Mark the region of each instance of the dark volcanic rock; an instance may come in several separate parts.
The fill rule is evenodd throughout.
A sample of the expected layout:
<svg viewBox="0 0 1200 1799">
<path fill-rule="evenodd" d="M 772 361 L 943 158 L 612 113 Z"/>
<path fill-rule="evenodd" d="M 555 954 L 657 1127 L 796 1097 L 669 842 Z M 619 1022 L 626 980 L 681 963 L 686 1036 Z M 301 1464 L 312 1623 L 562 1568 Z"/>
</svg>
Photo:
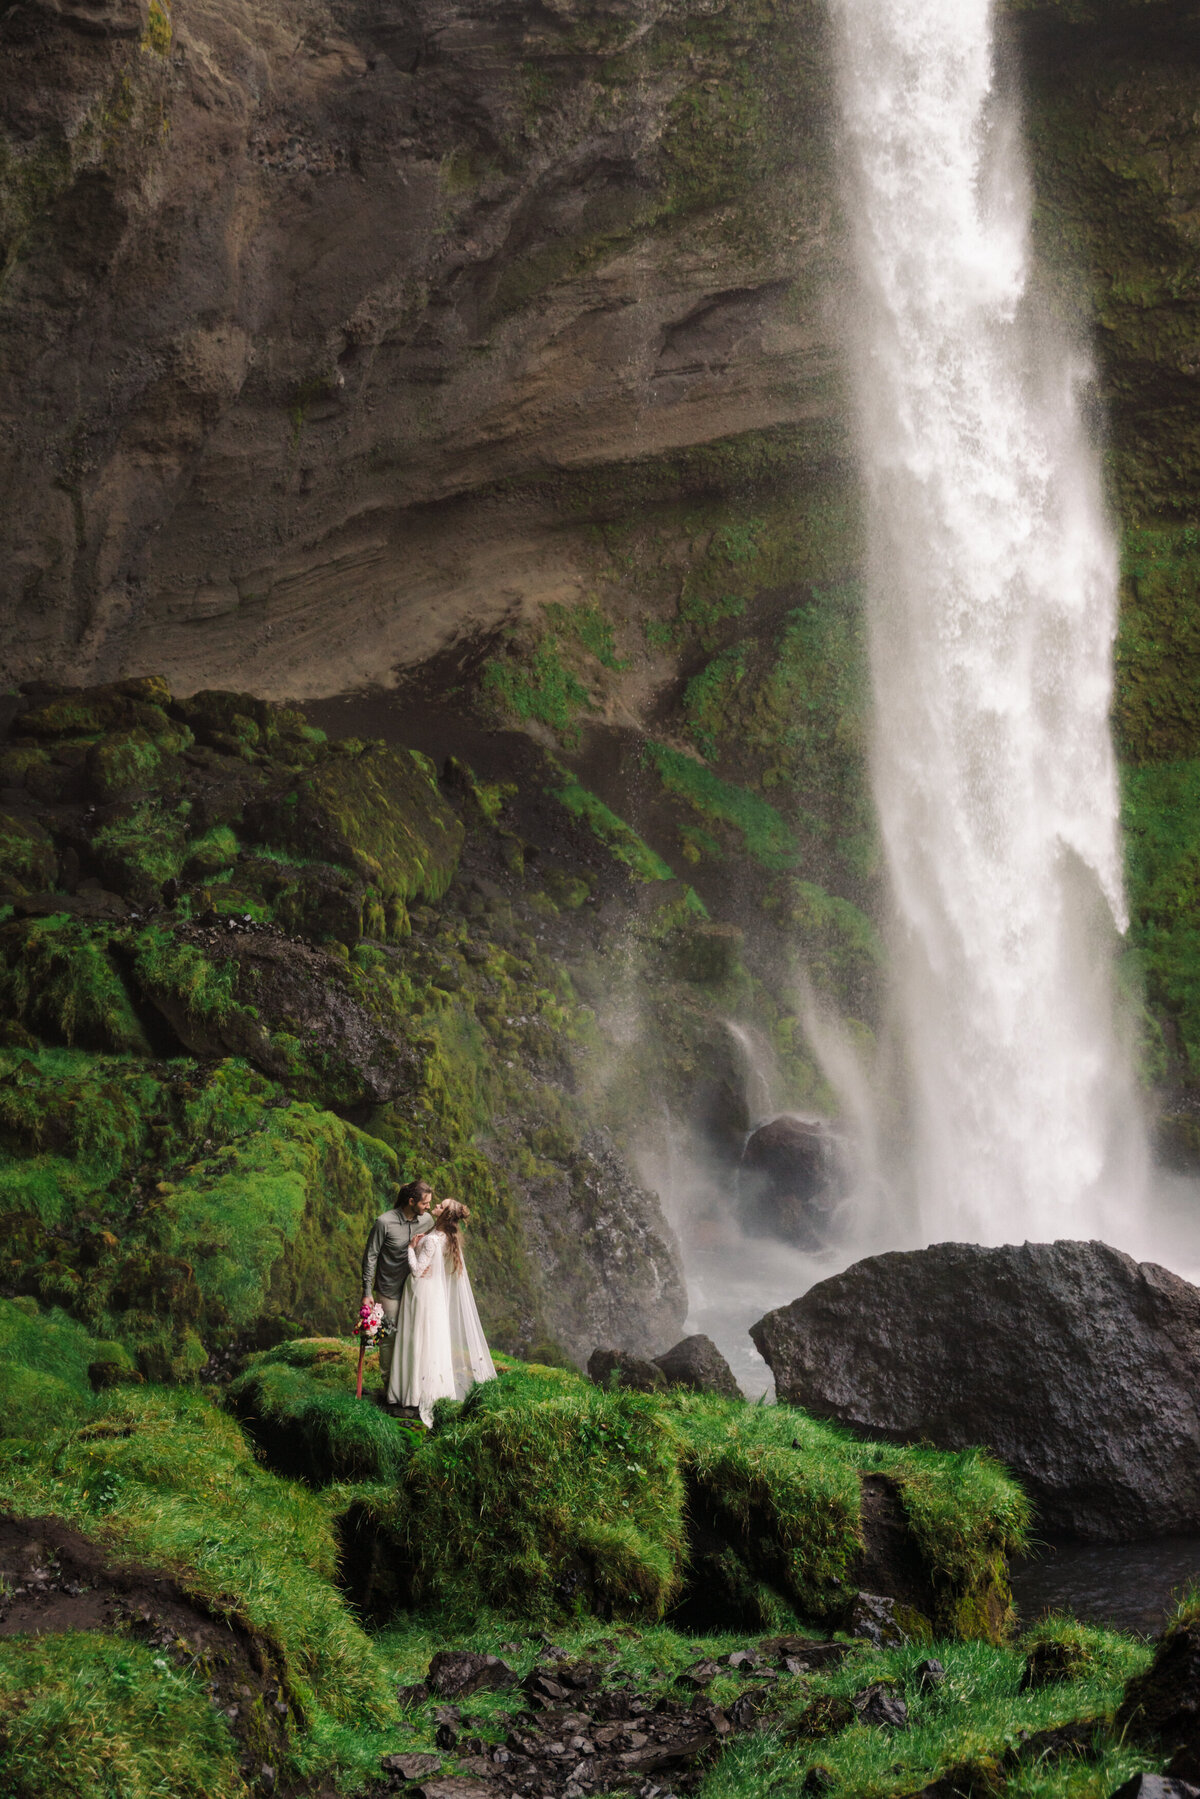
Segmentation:
<svg viewBox="0 0 1200 1799">
<path fill-rule="evenodd" d="M 885 1683 L 876 1681 L 855 1695 L 851 1702 L 861 1723 L 893 1729 L 906 1729 L 908 1725 L 907 1707 L 901 1695 Z"/>
<path fill-rule="evenodd" d="M 503 1689 L 517 1684 L 517 1674 L 502 1659 L 493 1656 L 465 1651 L 441 1651 L 433 1656 L 425 1679 L 431 1691 L 444 1698 L 461 1698 L 483 1689 Z"/>
<path fill-rule="evenodd" d="M 442 1764 L 439 1756 L 414 1752 L 400 1752 L 384 1756 L 381 1760 L 380 1766 L 385 1773 L 398 1773 L 406 1780 L 421 1779 L 440 1772 Z"/>
<path fill-rule="evenodd" d="M 415 1084 L 417 1056 L 402 1040 L 397 1024 L 390 1030 L 353 997 L 344 967 L 326 949 L 294 940 L 269 927 L 238 932 L 225 920 L 210 926 L 180 927 L 177 940 L 198 948 L 219 968 L 232 967 L 240 1006 L 216 1017 L 200 1015 L 176 992 L 146 982 L 146 994 L 187 1050 L 199 1056 L 241 1055 L 278 1079 L 292 1076 L 299 1091 L 307 1087 L 346 1106 L 385 1102 L 406 1093 Z M 287 1045 L 301 1044 L 299 1056 L 278 1044 L 281 1032 Z M 305 1078 L 310 1064 L 316 1073 Z"/>
<path fill-rule="evenodd" d="M 855 1598 L 848 1617 L 847 1630 L 850 1635 L 864 1638 L 877 1647 L 900 1647 L 910 1639 L 896 1616 L 896 1603 L 892 1597 L 860 1591 Z"/>
<path fill-rule="evenodd" d="M 662 1372 L 668 1386 L 686 1387 L 697 1391 L 714 1393 L 732 1398 L 740 1398 L 740 1389 L 727 1362 L 710 1338 L 703 1334 L 694 1334 L 684 1339 L 662 1355 L 654 1358 L 654 1363 Z"/>
<path fill-rule="evenodd" d="M 1190 1783 L 1155 1774 L 1139 1773 L 1124 1783 L 1112 1794 L 1111 1799 L 1200 1799 L 1200 1789 Z"/>
<path fill-rule="evenodd" d="M 588 1376 L 597 1386 L 608 1387 L 615 1373 L 618 1386 L 637 1391 L 648 1392 L 659 1390 L 667 1384 L 664 1375 L 656 1363 L 637 1356 L 606 1348 L 597 1348 L 592 1352 L 587 1365 Z"/>
<path fill-rule="evenodd" d="M 780 1399 L 888 1440 L 928 1440 L 945 1449 L 983 1443 L 1021 1479 L 1035 1501 L 1042 1526 L 1086 1538 L 1118 1540 L 1200 1528 L 1200 1290 L 1155 1264 L 1141 1264 L 1099 1242 L 1061 1242 L 992 1249 L 954 1243 L 868 1258 L 758 1322 L 750 1334 L 772 1369 Z"/>
<path fill-rule="evenodd" d="M 811 1701 L 798 1718 L 794 1727 L 794 1733 L 798 1739 L 818 1739 L 836 1735 L 853 1723 L 856 1716 L 855 1710 L 850 1701 L 842 1697 L 824 1694 Z"/>
<path fill-rule="evenodd" d="M 1116 1720 L 1117 1728 L 1136 1741 L 1144 1742 L 1171 1757 L 1167 1772 L 1180 1780 L 1200 1782 L 1200 1620 L 1192 1620 L 1166 1632 L 1147 1671 L 1129 1682 Z"/>
<path fill-rule="evenodd" d="M 784 1114 L 754 1130 L 744 1147 L 739 1172 L 739 1212 L 744 1228 L 756 1235 L 776 1236 L 805 1249 L 819 1248 L 827 1241 L 831 1214 L 839 1194 L 838 1167 L 835 1140 L 825 1124 Z"/>
</svg>

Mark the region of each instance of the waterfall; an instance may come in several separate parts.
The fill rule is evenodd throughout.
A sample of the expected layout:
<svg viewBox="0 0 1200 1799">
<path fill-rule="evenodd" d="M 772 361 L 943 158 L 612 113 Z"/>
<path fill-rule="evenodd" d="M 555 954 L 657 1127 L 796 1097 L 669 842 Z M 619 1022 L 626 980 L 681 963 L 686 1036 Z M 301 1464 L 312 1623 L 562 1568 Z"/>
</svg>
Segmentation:
<svg viewBox="0 0 1200 1799">
<path fill-rule="evenodd" d="M 1125 921 L 1116 768 L 1108 721 L 1118 564 L 1077 396 L 1086 360 L 1038 320 L 1028 245 L 1030 204 L 1015 113 L 999 97 L 989 0 L 834 0 L 843 149 L 857 275 L 852 354 L 869 523 L 869 629 L 875 716 L 872 777 L 895 910 L 894 1000 L 903 1061 L 907 1235 L 994 1241 L 1120 1233 L 1145 1175 L 1144 1129 L 1114 1007 L 1113 948 Z"/>
</svg>

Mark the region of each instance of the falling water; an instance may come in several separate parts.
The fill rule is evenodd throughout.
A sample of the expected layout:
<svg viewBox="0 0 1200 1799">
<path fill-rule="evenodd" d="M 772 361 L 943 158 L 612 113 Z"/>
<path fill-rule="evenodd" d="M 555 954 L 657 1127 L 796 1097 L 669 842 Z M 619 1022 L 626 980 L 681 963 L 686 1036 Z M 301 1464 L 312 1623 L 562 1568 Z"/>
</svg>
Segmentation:
<svg viewBox="0 0 1200 1799">
<path fill-rule="evenodd" d="M 896 1005 L 906 1073 L 907 1165 L 915 1235 L 1005 1239 L 1120 1232 L 1142 1178 L 1144 1138 L 1114 1015 L 1112 946 L 1125 921 L 1115 762 L 1108 723 L 1118 567 L 1076 395 L 1083 362 L 1037 323 L 1030 290 L 1029 203 L 1018 133 L 998 95 L 989 0 L 830 0 L 837 27 L 844 144 L 859 289 L 854 363 L 869 512 L 870 640 L 875 709 L 874 784 L 896 911 Z"/>
</svg>

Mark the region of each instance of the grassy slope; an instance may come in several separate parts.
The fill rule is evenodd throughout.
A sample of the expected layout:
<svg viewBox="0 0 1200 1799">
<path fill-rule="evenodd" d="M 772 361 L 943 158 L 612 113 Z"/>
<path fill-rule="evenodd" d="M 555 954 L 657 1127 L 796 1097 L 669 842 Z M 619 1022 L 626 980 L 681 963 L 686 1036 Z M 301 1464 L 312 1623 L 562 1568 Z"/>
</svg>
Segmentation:
<svg viewBox="0 0 1200 1799">
<path fill-rule="evenodd" d="M 409 1577 L 408 1599 L 461 1619 L 487 1608 L 554 1619 L 577 1599 L 638 1620 L 659 1620 L 692 1581 L 721 1577 L 698 1560 L 691 1514 L 697 1505 L 713 1518 L 725 1544 L 725 1577 L 758 1601 L 761 1626 L 798 1617 L 837 1620 L 853 1591 L 860 1544 L 860 1475 L 882 1473 L 894 1478 L 935 1593 L 934 1628 L 963 1635 L 994 1635 L 1006 1620 L 1008 1600 L 1003 1557 L 1024 1544 L 1029 1510 L 1019 1490 L 987 1456 L 871 1446 L 793 1410 L 680 1392 L 657 1395 L 602 1391 L 572 1372 L 504 1362 L 502 1379 L 476 1389 L 464 1406 L 447 1408 L 434 1434 L 410 1449 L 385 1420 L 352 1399 L 353 1357 L 347 1345 L 295 1342 L 254 1358 L 232 1388 L 231 1401 L 264 1452 L 284 1471 L 341 1483 L 341 1507 L 360 1506 Z M 445 1541 L 461 1546 L 449 1561 L 431 1547 Z"/>
<path fill-rule="evenodd" d="M 566 1371 L 514 1365 L 466 1407 L 443 1406 L 427 1439 L 352 1398 L 354 1348 L 338 1341 L 300 1342 L 257 1356 L 232 1396 L 257 1432 L 269 1415 L 301 1444 L 321 1491 L 265 1470 L 235 1421 L 198 1393 L 134 1385 L 93 1393 L 87 1370 L 107 1353 L 61 1316 L 34 1317 L 25 1302 L 0 1302 L 0 1332 L 14 1363 L 48 1369 L 46 1388 L 26 1415 L 29 1434 L 0 1440 L 0 1510 L 63 1519 L 113 1554 L 167 1569 L 201 1605 L 247 1630 L 289 1699 L 288 1779 L 335 1777 L 344 1792 L 360 1790 L 387 1751 L 434 1748 L 432 1706 L 400 1711 L 394 1684 L 419 1679 L 433 1651 L 453 1642 L 500 1652 L 522 1673 L 545 1653 L 542 1621 L 569 1652 L 596 1652 L 653 1694 L 701 1655 L 746 1646 L 747 1633 L 695 1637 L 654 1621 L 686 1575 L 686 1481 L 702 1480 L 721 1498 L 748 1566 L 757 1566 L 749 1535 L 774 1534 L 768 1570 L 786 1586 L 785 1621 L 836 1586 L 853 1543 L 858 1470 L 885 1467 L 900 1481 L 914 1531 L 955 1592 L 992 1578 L 996 1545 L 1021 1539 L 1021 1497 L 992 1464 L 974 1457 L 868 1447 L 791 1411 L 677 1394 L 652 1397 L 600 1391 Z M 938 1693 L 921 1698 L 910 1672 L 927 1647 L 881 1653 L 862 1648 L 841 1670 L 776 1686 L 777 1723 L 731 1748 L 705 1778 L 704 1799 L 792 1788 L 819 1761 L 843 1795 L 902 1794 L 965 1758 L 996 1763 L 1020 1731 L 1110 1713 L 1147 1652 L 1128 1640 L 1076 1629 L 1071 1680 L 1021 1694 L 1022 1651 L 950 1635 L 933 1647 L 949 1674 Z M 7 1799 L 142 1799 L 158 1793 L 240 1793 L 240 1753 L 181 1646 L 158 1650 L 134 1629 L 57 1637 L 52 1650 L 30 1637 L 0 1640 L 0 1733 Z M 411 1559 L 417 1607 L 368 1635 L 337 1590 L 338 1524 L 356 1504 L 386 1515 L 394 1549 Z M 794 1736 L 814 1696 L 853 1693 L 875 1677 L 906 1683 L 915 1726 L 902 1737 L 857 1724 L 821 1742 Z M 1104 1737 L 1101 1762 L 1021 1774 L 1013 1793 L 1106 1793 L 1118 1774 L 1155 1763 Z M 472 1734 L 500 1740 L 523 1696 L 485 1693 L 468 1701 Z M 740 1691 L 741 1677 L 724 1674 L 712 1689 L 718 1703 Z M 978 1633 L 980 1619 L 968 1609 L 957 1629 Z M 562 1573 L 591 1565 L 587 1579 L 564 1583 Z"/>
</svg>

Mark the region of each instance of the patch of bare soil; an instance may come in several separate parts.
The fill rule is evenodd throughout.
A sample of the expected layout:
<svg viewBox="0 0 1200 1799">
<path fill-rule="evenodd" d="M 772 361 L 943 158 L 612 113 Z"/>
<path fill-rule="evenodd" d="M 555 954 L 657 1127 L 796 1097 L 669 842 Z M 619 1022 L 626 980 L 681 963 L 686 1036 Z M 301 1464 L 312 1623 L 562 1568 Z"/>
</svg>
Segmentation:
<svg viewBox="0 0 1200 1799">
<path fill-rule="evenodd" d="M 157 1649 L 204 1679 L 210 1703 L 224 1716 L 238 1744 L 243 1777 L 256 1794 L 293 1792 L 279 1770 L 286 1753 L 288 1724 L 303 1719 L 272 1645 L 238 1620 L 223 1616 L 186 1591 L 171 1574 L 134 1562 L 114 1559 L 109 1551 L 59 1519 L 0 1516 L 0 1637 L 58 1634 L 77 1631 L 126 1632 L 143 1645 Z"/>
</svg>

